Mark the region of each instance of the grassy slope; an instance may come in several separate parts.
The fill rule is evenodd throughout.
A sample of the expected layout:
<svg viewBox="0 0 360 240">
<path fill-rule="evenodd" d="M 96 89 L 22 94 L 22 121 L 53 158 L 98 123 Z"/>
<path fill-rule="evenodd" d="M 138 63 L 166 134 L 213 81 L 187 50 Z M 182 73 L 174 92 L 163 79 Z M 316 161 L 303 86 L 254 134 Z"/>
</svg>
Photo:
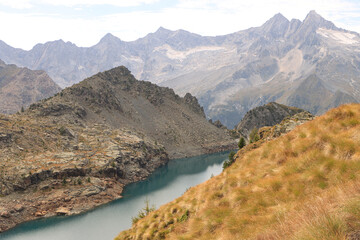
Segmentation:
<svg viewBox="0 0 360 240">
<path fill-rule="evenodd" d="M 354 104 L 339 107 L 312 121 L 302 125 L 286 135 L 265 143 L 254 149 L 250 146 L 239 152 L 235 163 L 218 176 L 212 178 L 206 182 L 190 189 L 181 197 L 165 205 L 138 222 L 129 230 L 121 233 L 116 239 L 276 239 L 356 239 L 360 236 L 360 131 L 360 105 Z"/>
</svg>

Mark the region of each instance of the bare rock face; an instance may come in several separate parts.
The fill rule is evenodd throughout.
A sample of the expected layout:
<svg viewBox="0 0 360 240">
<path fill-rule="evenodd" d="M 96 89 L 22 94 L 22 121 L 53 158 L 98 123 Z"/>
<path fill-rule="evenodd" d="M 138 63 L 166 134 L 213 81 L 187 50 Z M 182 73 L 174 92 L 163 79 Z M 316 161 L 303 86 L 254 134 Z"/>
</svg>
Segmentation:
<svg viewBox="0 0 360 240">
<path fill-rule="evenodd" d="M 21 110 L 22 107 L 25 108 L 31 104 L 42 99 L 49 97 L 55 94 L 62 89 L 43 71 L 38 70 L 34 71 L 26 68 L 20 68 L 14 65 L 7 65 L 2 61 L 0 59 L 0 113 L 14 113 Z"/>
<path fill-rule="evenodd" d="M 70 213 L 70 210 L 68 208 L 62 207 L 60 207 L 55 211 L 56 215 L 62 216 L 67 215 L 71 214 Z"/>
<path fill-rule="evenodd" d="M 246 114 L 236 127 L 235 130 L 239 132 L 243 137 L 248 138 L 250 133 L 252 129 L 256 128 L 258 129 L 265 126 L 273 126 L 280 123 L 284 118 L 294 115 L 301 112 L 305 112 L 305 110 L 293 107 L 286 106 L 275 102 L 272 102 L 267 104 L 253 109 L 246 113 Z"/>
<path fill-rule="evenodd" d="M 276 138 L 293 130 L 295 127 L 312 120 L 316 117 L 310 113 L 305 111 L 284 118 L 280 123 L 275 125 L 271 127 L 263 127 L 259 129 L 259 135 L 260 139 L 270 140 Z"/>
<path fill-rule="evenodd" d="M 10 217 L 10 213 L 6 210 L 4 210 L 0 212 L 0 216 L 3 218 L 9 218 Z"/>
<path fill-rule="evenodd" d="M 185 103 L 191 106 L 194 111 L 195 112 L 199 113 L 201 115 L 205 118 L 205 115 L 203 107 L 201 107 L 196 98 L 197 97 L 192 96 L 190 93 L 186 93 L 184 97 L 184 99 Z"/>
</svg>

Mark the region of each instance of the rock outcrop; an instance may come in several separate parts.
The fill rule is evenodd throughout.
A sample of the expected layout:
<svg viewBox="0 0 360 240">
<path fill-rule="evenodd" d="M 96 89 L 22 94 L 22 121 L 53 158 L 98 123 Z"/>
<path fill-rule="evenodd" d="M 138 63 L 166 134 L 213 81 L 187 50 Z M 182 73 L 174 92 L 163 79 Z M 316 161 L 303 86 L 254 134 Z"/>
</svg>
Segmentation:
<svg viewBox="0 0 360 240">
<path fill-rule="evenodd" d="M 237 125 L 235 129 L 237 131 L 245 138 L 248 138 L 251 131 L 255 128 L 259 129 L 259 128 L 267 126 L 273 126 L 280 123 L 284 118 L 294 115 L 301 112 L 305 112 L 305 110 L 293 107 L 286 106 L 275 102 L 272 102 L 267 104 L 253 109 L 246 113 L 244 117 Z"/>
<path fill-rule="evenodd" d="M 295 127 L 312 120 L 315 118 L 311 113 L 304 111 L 294 115 L 286 117 L 278 124 L 275 125 L 271 127 L 264 127 L 260 128 L 258 132 L 260 140 L 262 139 L 268 141 L 276 138 L 293 130 Z"/>
</svg>

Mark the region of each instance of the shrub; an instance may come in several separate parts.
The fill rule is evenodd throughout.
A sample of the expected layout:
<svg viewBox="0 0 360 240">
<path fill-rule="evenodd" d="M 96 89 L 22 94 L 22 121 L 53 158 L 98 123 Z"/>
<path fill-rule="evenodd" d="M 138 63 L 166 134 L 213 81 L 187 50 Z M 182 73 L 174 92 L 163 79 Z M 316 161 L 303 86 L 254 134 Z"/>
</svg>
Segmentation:
<svg viewBox="0 0 360 240">
<path fill-rule="evenodd" d="M 63 126 L 62 125 L 59 129 L 59 132 L 61 136 L 67 135 L 66 134 L 66 128 Z"/>
<path fill-rule="evenodd" d="M 223 163 L 223 169 L 224 169 L 230 166 L 234 161 L 235 152 L 231 151 L 228 158 L 230 158 Z"/>
<path fill-rule="evenodd" d="M 186 210 L 186 211 L 182 216 L 178 218 L 178 222 L 183 222 L 187 220 L 189 216 L 189 210 Z"/>
<path fill-rule="evenodd" d="M 144 207 L 140 210 L 139 211 L 137 216 L 133 217 L 132 218 L 132 223 L 134 224 L 136 223 L 141 219 L 148 215 L 149 215 L 149 213 L 155 210 L 155 206 L 151 206 L 150 208 L 150 204 L 148 199 L 146 199 L 145 202 L 145 207 Z"/>
<path fill-rule="evenodd" d="M 260 138 L 258 134 L 258 130 L 257 128 L 253 128 L 249 136 L 250 142 L 251 143 L 253 143 L 259 140 Z"/>
<path fill-rule="evenodd" d="M 246 145 L 245 140 L 243 137 L 241 137 L 238 143 L 239 150 L 240 149 L 241 149 Z"/>
</svg>

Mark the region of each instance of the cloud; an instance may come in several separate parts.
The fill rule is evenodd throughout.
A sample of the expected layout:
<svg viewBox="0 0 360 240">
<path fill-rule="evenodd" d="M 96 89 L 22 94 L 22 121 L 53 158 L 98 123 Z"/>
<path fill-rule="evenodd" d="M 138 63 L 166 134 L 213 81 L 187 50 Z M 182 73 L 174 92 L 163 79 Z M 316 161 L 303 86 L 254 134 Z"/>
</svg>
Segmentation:
<svg viewBox="0 0 360 240">
<path fill-rule="evenodd" d="M 122 7 L 138 6 L 144 4 L 150 4 L 160 1 L 158 0 L 32 0 L 33 3 L 59 6 L 65 6 L 69 7 L 78 6 L 84 6 L 103 5 L 108 5 Z"/>
<path fill-rule="evenodd" d="M 17 9 L 25 9 L 30 8 L 32 7 L 32 3 L 31 5 L 30 0 L 11 0 L 13 1 L 5 0 L 0 0 L 0 5 L 6 6 Z"/>
</svg>

